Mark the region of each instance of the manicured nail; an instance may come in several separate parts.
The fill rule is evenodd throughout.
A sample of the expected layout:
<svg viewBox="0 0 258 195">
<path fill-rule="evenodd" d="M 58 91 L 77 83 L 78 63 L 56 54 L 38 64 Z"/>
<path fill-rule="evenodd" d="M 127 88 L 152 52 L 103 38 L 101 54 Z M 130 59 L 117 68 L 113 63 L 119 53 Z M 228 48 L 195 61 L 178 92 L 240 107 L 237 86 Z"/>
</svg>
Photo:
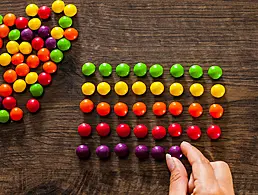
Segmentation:
<svg viewBox="0 0 258 195">
<path fill-rule="evenodd" d="M 167 165 L 170 171 L 172 171 L 175 167 L 175 163 L 173 159 L 170 154 L 166 154 L 166 157 Z"/>
</svg>

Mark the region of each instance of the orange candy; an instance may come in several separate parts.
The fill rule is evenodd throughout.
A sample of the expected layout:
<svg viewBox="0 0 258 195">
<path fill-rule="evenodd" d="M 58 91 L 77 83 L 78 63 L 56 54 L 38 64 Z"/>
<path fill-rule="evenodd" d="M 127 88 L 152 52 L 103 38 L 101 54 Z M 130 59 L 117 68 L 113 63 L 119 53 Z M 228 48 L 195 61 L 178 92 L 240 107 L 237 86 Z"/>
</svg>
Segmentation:
<svg viewBox="0 0 258 195">
<path fill-rule="evenodd" d="M 126 116 L 126 115 L 128 112 L 128 107 L 125 103 L 121 102 L 117 102 L 119 103 L 115 104 L 114 109 L 115 114 L 118 116 L 122 117 Z"/>
<path fill-rule="evenodd" d="M 20 53 L 16 53 L 18 54 L 14 54 L 11 59 L 13 65 L 17 65 L 16 66 L 24 62 L 24 55 Z"/>
<path fill-rule="evenodd" d="M 20 108 L 16 107 L 12 109 L 10 113 L 10 116 L 13 121 L 20 121 L 23 117 L 23 112 Z"/>
<path fill-rule="evenodd" d="M 37 58 L 39 57 L 35 55 L 31 55 L 29 56 L 28 56 L 26 61 L 27 65 L 31 68 L 37 68 L 40 62 L 39 58 Z"/>
<path fill-rule="evenodd" d="M 212 117 L 217 119 L 222 117 L 224 110 L 222 106 L 218 104 L 212 104 L 209 109 L 209 112 Z"/>
<path fill-rule="evenodd" d="M 137 116 L 141 116 L 145 114 L 147 109 L 145 104 L 142 102 L 138 102 L 134 104 L 132 109 L 133 109 L 134 114 Z"/>
<path fill-rule="evenodd" d="M 40 61 L 45 62 L 49 60 L 50 58 L 50 52 L 47 48 L 43 48 L 38 51 L 37 55 L 40 60 Z"/>
<path fill-rule="evenodd" d="M 50 61 L 43 64 L 43 70 L 47 73 L 51 74 L 56 72 L 57 68 L 57 66 L 54 62 Z"/>
<path fill-rule="evenodd" d="M 202 106 L 198 103 L 192 103 L 189 107 L 188 112 L 189 110 L 189 114 L 193 117 L 197 117 L 196 118 L 202 115 L 203 111 L 203 110 Z"/>
<path fill-rule="evenodd" d="M 8 26 L 13 26 L 14 25 L 16 20 L 16 16 L 14 14 L 8 13 L 10 14 L 6 14 L 3 19 L 4 24 Z"/>
<path fill-rule="evenodd" d="M 3 41 L 1 37 L 0 39 L 0 48 L 4 47 L 3 46 Z"/>
<path fill-rule="evenodd" d="M 108 103 L 104 102 L 100 102 L 97 106 L 96 111 L 97 109 L 97 113 L 101 116 L 105 116 L 109 114 L 111 109 L 110 110 L 110 105 Z"/>
<path fill-rule="evenodd" d="M 183 111 L 183 107 L 181 103 L 179 102 L 172 102 L 169 106 L 169 112 L 174 116 L 179 116 Z"/>
<path fill-rule="evenodd" d="M 165 114 L 166 112 L 166 104 L 163 102 L 157 102 L 155 103 L 154 104 L 152 108 L 153 112 L 156 116 L 161 116 Z"/>
<path fill-rule="evenodd" d="M 76 39 L 78 36 L 78 31 L 74 28 L 69 28 L 65 30 L 64 33 L 65 38 L 71 41 Z"/>
<path fill-rule="evenodd" d="M 94 105 L 92 101 L 89 99 L 83 99 L 85 100 L 81 101 L 80 106 L 81 111 L 85 113 L 89 113 L 92 112 L 93 108 L 94 110 Z"/>
<path fill-rule="evenodd" d="M 3 77 L 5 81 L 5 82 L 9 83 L 13 83 L 17 78 L 17 75 L 15 71 L 11 69 L 10 69 L 6 71 L 5 72 L 3 76 Z"/>
<path fill-rule="evenodd" d="M 18 76 L 24 77 L 25 76 L 30 72 L 30 69 L 28 65 L 24 63 L 20 63 L 22 64 L 17 65 L 15 69 L 16 72 Z"/>
<path fill-rule="evenodd" d="M 4 38 L 8 36 L 10 30 L 9 27 L 4 24 L 0 25 L 0 38 Z"/>
<path fill-rule="evenodd" d="M 13 90 L 12 91 L 12 87 L 8 84 L 4 84 L 0 85 L 0 96 L 5 97 L 10 96 L 11 95 Z"/>
</svg>

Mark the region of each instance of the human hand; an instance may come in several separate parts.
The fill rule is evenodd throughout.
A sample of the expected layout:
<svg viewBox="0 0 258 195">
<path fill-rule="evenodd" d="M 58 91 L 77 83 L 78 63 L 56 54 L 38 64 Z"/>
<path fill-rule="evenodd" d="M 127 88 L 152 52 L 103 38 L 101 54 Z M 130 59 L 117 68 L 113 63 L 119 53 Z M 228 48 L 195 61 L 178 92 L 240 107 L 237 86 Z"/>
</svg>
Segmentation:
<svg viewBox="0 0 258 195">
<path fill-rule="evenodd" d="M 172 157 L 168 153 L 166 156 L 167 165 L 171 173 L 169 191 L 169 195 L 184 195 L 188 194 L 195 195 L 234 195 L 233 183 L 232 178 L 231 172 L 228 164 L 222 161 L 211 162 L 196 148 L 190 144 L 186 142 L 182 142 L 180 146 L 183 154 L 185 155 L 189 162 L 192 167 L 192 173 L 188 182 L 188 176 L 185 168 L 181 161 L 176 158 Z"/>
</svg>

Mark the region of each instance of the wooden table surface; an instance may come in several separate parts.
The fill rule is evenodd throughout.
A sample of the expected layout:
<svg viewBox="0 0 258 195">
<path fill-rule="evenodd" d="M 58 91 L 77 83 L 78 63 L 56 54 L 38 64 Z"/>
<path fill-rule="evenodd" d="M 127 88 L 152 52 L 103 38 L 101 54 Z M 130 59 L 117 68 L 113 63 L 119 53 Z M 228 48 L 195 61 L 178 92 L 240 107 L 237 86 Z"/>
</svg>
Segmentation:
<svg viewBox="0 0 258 195">
<path fill-rule="evenodd" d="M 258 1 L 254 0 L 217 1 L 191 0 L 107 0 L 103 1 L 85 0 L 69 0 L 68 3 L 75 3 L 78 8 L 78 13 L 74 20 L 74 27 L 80 31 L 79 40 L 72 42 L 72 49 L 65 53 L 65 57 L 53 79 L 52 85 L 45 89 L 45 95 L 40 99 L 42 110 L 36 114 L 31 114 L 26 111 L 23 122 L 0 125 L 0 194 L 98 194 L 168 194 L 169 174 L 165 162 L 156 162 L 152 159 L 140 163 L 132 151 L 128 159 L 120 160 L 113 153 L 108 161 L 99 161 L 94 151 L 99 144 L 106 144 L 111 147 L 120 142 L 127 143 L 131 151 L 138 144 L 142 143 L 149 146 L 160 145 L 167 147 L 180 144 L 184 140 L 189 141 L 200 149 L 211 161 L 222 160 L 228 162 L 232 170 L 236 194 L 258 194 L 258 130 L 257 126 L 258 94 Z M 113 86 L 119 79 L 114 72 L 110 78 L 103 79 L 97 72 L 95 77 L 85 78 L 81 72 L 81 66 L 88 61 L 97 64 L 108 62 L 114 66 L 124 61 L 132 66 L 138 62 L 144 62 L 149 66 L 158 62 L 165 67 L 165 73 L 162 78 L 156 80 L 162 81 L 166 87 L 165 93 L 160 97 L 155 97 L 148 91 L 143 97 L 137 97 L 130 92 L 124 97 L 119 97 L 113 92 L 105 98 L 95 94 L 92 98 L 95 102 L 106 101 L 113 105 L 119 101 L 126 102 L 130 107 L 137 101 L 148 102 L 148 114 L 138 119 L 130 111 L 127 117 L 120 119 L 113 114 L 106 118 L 99 118 L 95 112 L 89 115 L 82 114 L 79 109 L 79 103 L 84 97 L 81 92 L 81 85 L 86 81 L 91 81 L 96 84 L 101 81 L 107 81 Z M 184 132 L 180 138 L 175 139 L 168 136 L 165 140 L 154 142 L 150 133 L 147 139 L 137 140 L 133 134 L 127 139 L 119 139 L 114 130 L 117 124 L 124 122 L 134 126 L 140 123 L 146 124 L 150 128 L 157 124 L 167 126 L 173 121 L 177 121 L 183 126 Z M 169 113 L 159 119 L 152 115 L 151 106 L 155 101 L 164 101 L 169 104 L 174 99 L 182 102 L 185 110 L 182 116 L 174 119 Z M 94 132 L 91 138 L 81 139 L 77 132 L 77 126 L 84 121 L 94 126 L 101 121 L 108 122 L 112 128 L 112 134 L 107 138 L 101 138 Z M 169 74 L 169 67 L 175 63 L 182 63 L 186 69 L 185 77 L 176 80 L 184 85 L 185 92 L 180 98 L 173 98 L 168 91 L 169 85 L 175 81 Z M 205 92 L 201 98 L 193 98 L 189 93 L 188 87 L 194 82 L 187 72 L 191 64 L 200 64 L 205 70 L 204 77 L 196 82 L 204 84 Z M 25 16 L 24 7 L 31 2 L 51 6 L 52 0 L 18 1 L 0 0 L 0 12 L 3 16 L 8 11 L 20 16 Z M 201 125 L 203 136 L 197 141 L 190 141 L 186 134 L 186 127 L 192 124 Z M 90 160 L 80 161 L 75 154 L 75 148 L 82 143 L 88 144 L 92 152 Z M 221 120 L 213 120 L 208 113 L 209 106 L 215 102 L 219 103 L 225 108 L 225 113 Z M 202 103 L 204 110 L 203 116 L 197 119 L 192 119 L 187 112 L 188 106 L 194 101 Z M 222 98 L 216 100 L 208 93 L 213 83 L 221 83 L 226 86 L 227 94 Z M 213 123 L 222 126 L 222 137 L 217 141 L 211 141 L 206 134 L 206 128 Z M 206 73 L 210 65 L 220 65 L 224 70 L 223 78 L 218 81 L 212 81 Z M 18 105 L 25 109 L 25 103 L 31 95 L 27 92 L 17 95 Z M 60 16 L 54 14 L 47 24 L 54 26 Z M 130 85 L 138 79 L 131 73 L 130 78 L 123 79 Z M 153 79 L 148 76 L 141 79 L 149 86 Z M 184 163 L 190 171 L 187 161 L 183 159 Z M 0 72 L 2 76 L 5 69 L 1 67 Z M 1 76 L 0 83 L 4 82 Z"/>
</svg>

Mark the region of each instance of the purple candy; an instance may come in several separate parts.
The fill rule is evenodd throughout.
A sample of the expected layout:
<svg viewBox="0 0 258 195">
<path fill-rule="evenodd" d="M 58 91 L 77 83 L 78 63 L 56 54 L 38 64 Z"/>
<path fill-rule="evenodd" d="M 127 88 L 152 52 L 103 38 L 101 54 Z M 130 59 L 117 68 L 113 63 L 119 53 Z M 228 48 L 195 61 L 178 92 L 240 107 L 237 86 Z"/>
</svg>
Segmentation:
<svg viewBox="0 0 258 195">
<path fill-rule="evenodd" d="M 79 145 L 76 150 L 76 152 L 77 156 L 81 159 L 85 159 L 89 158 L 90 154 L 90 151 L 87 145 Z"/>
<path fill-rule="evenodd" d="M 179 159 L 182 158 L 182 154 L 181 149 L 179 146 L 173 146 L 169 149 L 168 153 L 173 157 L 175 157 Z"/>
<path fill-rule="evenodd" d="M 45 44 L 46 48 L 50 50 L 57 48 L 56 47 L 56 40 L 52 37 L 50 37 L 46 39 Z"/>
<path fill-rule="evenodd" d="M 163 147 L 159 146 L 154 146 L 151 150 L 151 156 L 156 160 L 163 160 L 165 157 L 165 149 Z"/>
<path fill-rule="evenodd" d="M 123 158 L 127 156 L 128 156 L 129 152 L 129 150 L 126 144 L 120 143 L 116 145 L 114 149 L 114 151 L 118 157 Z"/>
<path fill-rule="evenodd" d="M 48 26 L 41 26 L 38 31 L 38 35 L 42 38 L 46 38 L 50 36 L 50 30 Z"/>
<path fill-rule="evenodd" d="M 96 148 L 96 152 L 97 156 L 101 159 L 105 159 L 109 157 L 110 153 L 110 150 L 108 146 L 104 145 L 101 145 Z"/>
<path fill-rule="evenodd" d="M 3 98 L 1 96 L 0 98 L 0 109 L 2 106 L 2 102 Z"/>
<path fill-rule="evenodd" d="M 135 151 L 135 155 L 140 159 L 147 159 L 149 156 L 149 151 L 147 146 L 143 145 L 138 145 L 137 147 L 136 145 Z"/>
<path fill-rule="evenodd" d="M 34 35 L 32 30 L 28 28 L 24 29 L 21 33 L 21 39 L 25 41 L 29 41 L 33 39 Z"/>
</svg>

